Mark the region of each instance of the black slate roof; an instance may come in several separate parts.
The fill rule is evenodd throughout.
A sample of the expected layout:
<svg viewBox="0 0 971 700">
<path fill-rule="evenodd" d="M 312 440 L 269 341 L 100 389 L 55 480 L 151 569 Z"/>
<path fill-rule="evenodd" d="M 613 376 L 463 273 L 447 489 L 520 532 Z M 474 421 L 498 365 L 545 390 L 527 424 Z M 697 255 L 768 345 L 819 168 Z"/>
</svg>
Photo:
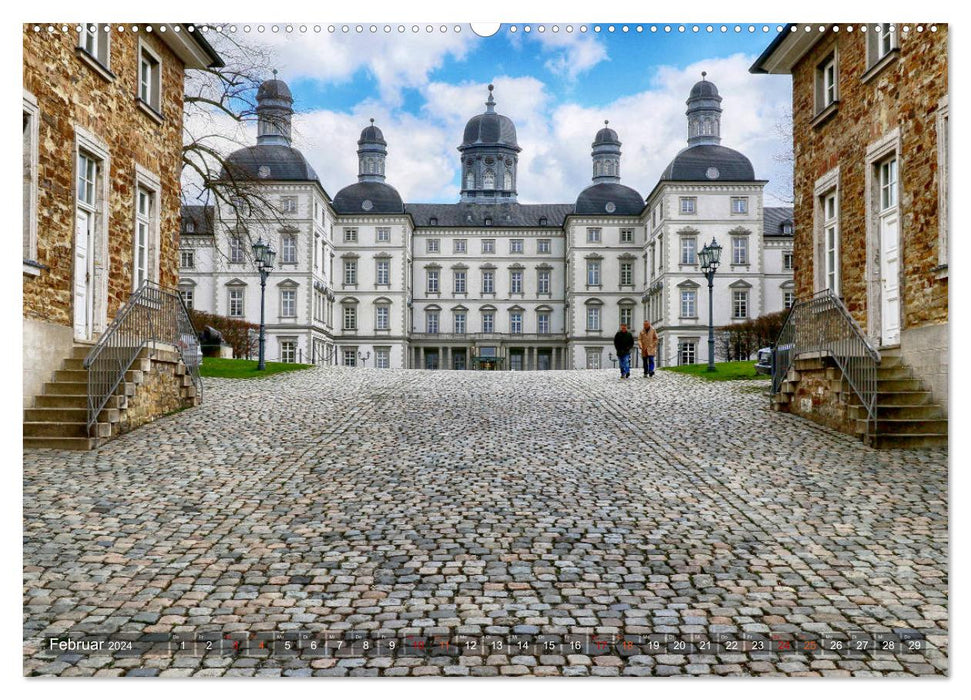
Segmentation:
<svg viewBox="0 0 971 700">
<path fill-rule="evenodd" d="M 467 123 L 465 128 L 462 146 L 498 144 L 518 148 L 517 135 L 515 126 L 511 119 L 503 115 L 493 112 L 487 112 L 472 117 Z"/>
<path fill-rule="evenodd" d="M 340 190 L 333 199 L 333 208 L 340 214 L 395 213 L 404 213 L 404 207 L 401 197 L 395 188 L 383 182 L 373 181 L 365 181 L 350 185 Z"/>
<path fill-rule="evenodd" d="M 640 214 L 645 205 L 645 200 L 636 190 L 620 183 L 598 183 L 588 187 L 581 192 L 576 201 L 575 214 L 611 215 L 620 216 Z"/>
<path fill-rule="evenodd" d="M 764 207 L 763 212 L 764 236 L 771 237 L 792 237 L 794 233 L 783 233 L 783 223 L 793 224 L 793 209 L 788 207 Z"/>
<path fill-rule="evenodd" d="M 226 159 L 226 167 L 221 175 L 222 179 L 251 180 L 300 181 L 318 181 L 317 175 L 304 156 L 294 148 L 280 144 L 264 144 L 244 148 L 236 151 Z"/>
<path fill-rule="evenodd" d="M 449 227 L 480 227 L 485 225 L 486 217 L 491 218 L 493 227 L 540 227 L 561 228 L 567 216 L 573 212 L 574 204 L 523 204 L 512 202 L 495 204 L 474 203 L 441 204 L 409 203 L 405 205 L 406 212 L 411 214 L 416 227 L 438 226 Z M 432 219 L 436 219 L 437 223 L 431 223 Z M 540 223 L 541 219 L 545 219 L 545 223 Z"/>
<path fill-rule="evenodd" d="M 674 158 L 661 175 L 661 180 L 687 181 L 755 181 L 754 169 L 749 159 L 738 151 L 719 145 L 696 145 L 683 150 Z M 712 178 L 708 176 L 709 168 L 715 168 L 718 172 L 717 177 Z"/>
<path fill-rule="evenodd" d="M 181 225 L 180 229 L 182 235 L 212 235 L 213 231 L 214 209 L 213 205 L 185 205 L 181 207 Z M 191 221 L 195 229 L 191 232 L 187 231 L 188 225 Z"/>
</svg>

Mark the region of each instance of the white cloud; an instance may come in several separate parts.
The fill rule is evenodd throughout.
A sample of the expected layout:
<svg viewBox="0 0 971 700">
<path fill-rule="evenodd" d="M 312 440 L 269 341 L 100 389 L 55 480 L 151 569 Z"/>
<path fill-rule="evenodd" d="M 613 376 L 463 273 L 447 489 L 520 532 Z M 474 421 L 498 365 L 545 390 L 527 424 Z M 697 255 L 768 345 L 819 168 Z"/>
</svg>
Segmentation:
<svg viewBox="0 0 971 700">
<path fill-rule="evenodd" d="M 555 75 L 563 76 L 572 82 L 580 75 L 604 60 L 609 60 L 605 45 L 594 36 L 589 34 L 558 32 L 537 32 L 532 34 L 542 47 L 543 52 L 552 54 L 543 65 Z"/>
</svg>

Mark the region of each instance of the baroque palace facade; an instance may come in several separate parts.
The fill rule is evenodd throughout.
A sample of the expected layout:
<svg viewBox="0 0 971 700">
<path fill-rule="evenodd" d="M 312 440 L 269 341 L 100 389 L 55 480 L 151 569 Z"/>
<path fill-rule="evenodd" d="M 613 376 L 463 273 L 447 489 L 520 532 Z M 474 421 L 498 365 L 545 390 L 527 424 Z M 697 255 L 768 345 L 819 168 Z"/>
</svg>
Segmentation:
<svg viewBox="0 0 971 700">
<path fill-rule="evenodd" d="M 782 309 L 792 303 L 792 210 L 763 207 L 763 186 L 745 155 L 720 145 L 721 96 L 704 74 L 687 99 L 688 144 L 668 166 L 647 198 L 620 182 L 621 141 L 606 123 L 592 143 L 593 181 L 571 204 L 522 204 L 517 201 L 519 147 L 514 122 L 496 111 L 491 85 L 484 112 L 469 119 L 459 148 L 462 187 L 458 204 L 405 203 L 384 175 L 388 142 L 372 121 L 358 139 L 359 180 L 330 198 L 304 156 L 291 146 L 292 95 L 283 80 L 268 80 L 258 90 L 258 144 L 235 152 L 227 159 L 227 177 L 258 184 L 262 199 L 276 203 L 273 217 L 241 219 L 221 208 L 188 207 L 183 214 L 179 285 L 188 306 L 259 323 L 261 286 L 249 247 L 260 236 L 278 252 L 266 289 L 267 358 L 271 360 L 385 368 L 469 369 L 481 366 L 508 369 L 563 369 L 608 367 L 614 333 L 622 322 L 636 330 L 649 318 L 660 334 L 659 364 L 707 362 L 707 292 L 697 253 L 714 237 L 723 247 L 722 264 L 714 281 L 715 325 L 726 325 Z"/>
</svg>

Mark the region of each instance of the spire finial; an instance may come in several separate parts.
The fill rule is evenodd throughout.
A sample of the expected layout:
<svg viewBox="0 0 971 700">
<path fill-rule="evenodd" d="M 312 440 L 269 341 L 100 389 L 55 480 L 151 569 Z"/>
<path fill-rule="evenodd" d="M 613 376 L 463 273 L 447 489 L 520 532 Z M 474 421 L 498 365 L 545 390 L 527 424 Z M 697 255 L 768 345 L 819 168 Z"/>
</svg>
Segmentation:
<svg viewBox="0 0 971 700">
<path fill-rule="evenodd" d="M 609 124 L 609 120 L 605 119 L 604 122 L 605 126 L 607 126 Z"/>
<path fill-rule="evenodd" d="M 274 77 L 275 80 L 278 73 L 278 70 L 274 68 L 273 70 L 272 68 L 272 73 Z"/>
<path fill-rule="evenodd" d="M 370 118 L 370 123 L 373 125 L 375 121 L 374 117 Z"/>
<path fill-rule="evenodd" d="M 703 81 L 706 79 L 707 73 L 706 71 L 702 71 L 702 73 L 701 73 Z"/>
<path fill-rule="evenodd" d="M 489 83 L 488 87 L 489 93 L 487 101 L 485 104 L 487 107 L 487 112 L 494 112 L 495 101 L 493 95 L 494 85 Z"/>
</svg>

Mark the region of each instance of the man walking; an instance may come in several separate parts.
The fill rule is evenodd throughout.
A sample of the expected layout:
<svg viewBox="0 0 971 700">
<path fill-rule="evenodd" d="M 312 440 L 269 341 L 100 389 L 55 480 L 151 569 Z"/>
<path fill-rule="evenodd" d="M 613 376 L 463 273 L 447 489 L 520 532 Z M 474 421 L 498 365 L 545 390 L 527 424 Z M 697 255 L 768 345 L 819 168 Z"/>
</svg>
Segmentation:
<svg viewBox="0 0 971 700">
<path fill-rule="evenodd" d="M 638 342 L 643 361 L 644 373 L 645 377 L 653 377 L 655 366 L 655 357 L 659 340 L 657 332 L 651 325 L 649 321 L 644 320 L 643 328 L 638 337 Z"/>
<path fill-rule="evenodd" d="M 630 353 L 634 345 L 634 339 L 632 335 L 628 330 L 626 324 L 621 324 L 620 329 L 614 336 L 614 345 L 618 357 L 622 379 L 629 378 L 630 374 Z"/>
</svg>

